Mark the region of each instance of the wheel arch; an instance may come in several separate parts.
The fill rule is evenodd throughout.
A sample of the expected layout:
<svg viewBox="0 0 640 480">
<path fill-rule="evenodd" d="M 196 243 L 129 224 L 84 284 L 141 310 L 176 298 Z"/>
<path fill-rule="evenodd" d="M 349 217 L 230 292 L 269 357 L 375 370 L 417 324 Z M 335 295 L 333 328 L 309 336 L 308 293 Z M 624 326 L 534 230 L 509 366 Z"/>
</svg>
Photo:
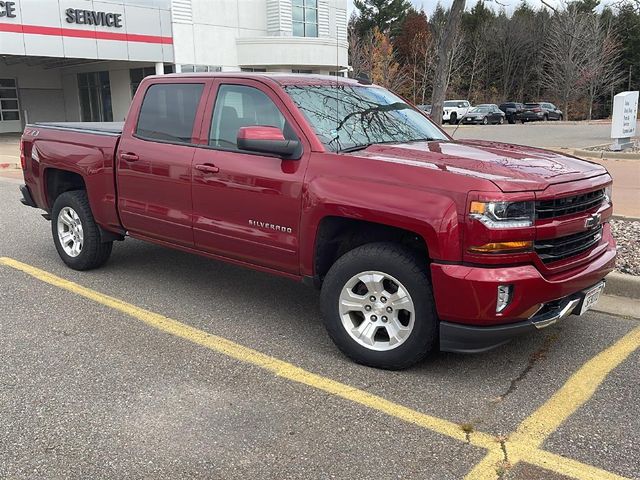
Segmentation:
<svg viewBox="0 0 640 480">
<path fill-rule="evenodd" d="M 86 182 L 82 175 L 77 172 L 69 170 L 50 167 L 45 169 L 44 174 L 44 196 L 47 206 L 48 211 L 50 212 L 57 197 L 63 193 L 74 190 L 86 190 Z"/>
</svg>

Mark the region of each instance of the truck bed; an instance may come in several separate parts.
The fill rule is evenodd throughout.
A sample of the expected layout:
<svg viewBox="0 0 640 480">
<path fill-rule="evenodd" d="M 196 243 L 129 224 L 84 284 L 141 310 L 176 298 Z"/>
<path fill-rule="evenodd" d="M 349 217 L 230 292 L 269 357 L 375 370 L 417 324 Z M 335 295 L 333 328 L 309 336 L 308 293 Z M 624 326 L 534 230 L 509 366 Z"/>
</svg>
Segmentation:
<svg viewBox="0 0 640 480">
<path fill-rule="evenodd" d="M 36 127 L 45 127 L 49 128 L 83 132 L 96 134 L 111 135 L 121 135 L 123 130 L 124 122 L 39 122 L 29 126 Z"/>
</svg>

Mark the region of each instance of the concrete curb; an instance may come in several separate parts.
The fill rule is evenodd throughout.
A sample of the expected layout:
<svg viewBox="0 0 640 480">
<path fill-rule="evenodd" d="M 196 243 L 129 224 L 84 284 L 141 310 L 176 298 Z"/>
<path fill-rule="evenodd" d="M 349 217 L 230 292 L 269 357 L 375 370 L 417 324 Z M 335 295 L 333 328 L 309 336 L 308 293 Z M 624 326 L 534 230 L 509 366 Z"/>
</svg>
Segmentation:
<svg viewBox="0 0 640 480">
<path fill-rule="evenodd" d="M 617 159 L 621 160 L 625 159 L 630 160 L 640 160 L 640 153 L 627 153 L 623 152 L 601 151 L 595 151 L 580 149 L 573 149 L 573 155 L 578 156 L 594 158 Z"/>
<path fill-rule="evenodd" d="M 606 276 L 606 285 L 605 290 L 607 295 L 612 295 L 629 298 L 640 299 L 640 276 L 636 276 L 617 272 L 612 272 Z"/>
</svg>

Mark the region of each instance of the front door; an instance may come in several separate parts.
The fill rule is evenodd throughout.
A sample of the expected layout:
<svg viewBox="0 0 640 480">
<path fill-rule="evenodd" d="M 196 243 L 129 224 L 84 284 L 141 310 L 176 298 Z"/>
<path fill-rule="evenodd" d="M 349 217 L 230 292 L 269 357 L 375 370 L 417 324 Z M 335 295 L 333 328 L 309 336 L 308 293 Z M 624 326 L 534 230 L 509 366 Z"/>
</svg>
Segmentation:
<svg viewBox="0 0 640 480">
<path fill-rule="evenodd" d="M 131 233 L 186 246 L 193 246 L 191 183 L 192 160 L 195 152 L 194 141 L 200 126 L 196 119 L 203 114 L 204 102 L 199 102 L 205 91 L 205 82 L 201 80 L 181 83 L 152 83 L 145 92 L 137 121 L 131 131 L 125 131 L 117 151 L 117 170 L 118 206 L 122 224 Z"/>
<path fill-rule="evenodd" d="M 303 181 L 309 150 L 301 131 L 292 121 L 289 113 L 283 103 L 272 90 L 257 81 L 236 81 L 224 79 L 213 86 L 218 91 L 209 99 L 202 137 L 207 137 L 207 145 L 196 149 L 193 161 L 193 214 L 194 240 L 198 249 L 261 266 L 298 274 L 299 223 L 301 208 Z M 254 125 L 274 126 L 280 128 L 286 138 L 302 140 L 304 152 L 300 160 L 287 160 L 272 156 L 243 151 L 237 148 L 237 136 L 239 128 Z"/>
</svg>

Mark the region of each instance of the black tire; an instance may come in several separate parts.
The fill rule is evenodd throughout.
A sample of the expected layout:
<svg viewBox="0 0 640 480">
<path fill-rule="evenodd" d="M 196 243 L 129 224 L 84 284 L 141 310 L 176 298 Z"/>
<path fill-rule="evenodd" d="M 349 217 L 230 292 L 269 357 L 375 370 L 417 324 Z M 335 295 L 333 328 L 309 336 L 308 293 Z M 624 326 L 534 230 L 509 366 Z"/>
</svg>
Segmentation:
<svg viewBox="0 0 640 480">
<path fill-rule="evenodd" d="M 543 121 L 546 122 L 549 120 L 549 117 L 546 113 L 543 117 Z"/>
<path fill-rule="evenodd" d="M 358 363 L 373 367 L 393 370 L 406 368 L 422 360 L 437 347 L 438 335 L 438 321 L 430 282 L 423 261 L 419 261 L 410 251 L 397 244 L 391 243 L 371 243 L 356 248 L 346 253 L 335 262 L 324 279 L 321 292 L 321 306 L 324 324 L 330 336 L 338 348 L 347 356 Z M 413 302 L 415 310 L 413 329 L 403 343 L 389 350 L 379 351 L 373 350 L 361 345 L 354 340 L 344 327 L 340 316 L 339 303 L 340 295 L 346 283 L 354 276 L 364 271 L 379 271 L 392 276 L 400 282 L 409 293 Z"/>
<path fill-rule="evenodd" d="M 501 125 L 504 124 L 504 117 L 501 116 L 498 123 Z"/>
<path fill-rule="evenodd" d="M 488 118 L 486 117 L 485 116 L 482 120 L 482 124 L 485 125 L 489 124 L 488 123 Z"/>
<path fill-rule="evenodd" d="M 449 122 L 452 126 L 453 125 L 457 124 L 457 114 L 455 113 L 451 113 Z"/>
<path fill-rule="evenodd" d="M 527 122 L 525 120 L 521 120 L 521 122 L 523 125 Z"/>
<path fill-rule="evenodd" d="M 88 270 L 102 266 L 108 259 L 111 253 L 113 242 L 101 242 L 100 232 L 92 214 L 86 192 L 82 190 L 64 192 L 57 197 L 54 203 L 51 215 L 51 224 L 54 243 L 59 255 L 66 265 L 75 270 Z M 70 207 L 77 213 L 82 227 L 83 241 L 80 253 L 74 257 L 65 252 L 58 235 L 58 218 L 61 210 L 66 207 Z"/>
</svg>

